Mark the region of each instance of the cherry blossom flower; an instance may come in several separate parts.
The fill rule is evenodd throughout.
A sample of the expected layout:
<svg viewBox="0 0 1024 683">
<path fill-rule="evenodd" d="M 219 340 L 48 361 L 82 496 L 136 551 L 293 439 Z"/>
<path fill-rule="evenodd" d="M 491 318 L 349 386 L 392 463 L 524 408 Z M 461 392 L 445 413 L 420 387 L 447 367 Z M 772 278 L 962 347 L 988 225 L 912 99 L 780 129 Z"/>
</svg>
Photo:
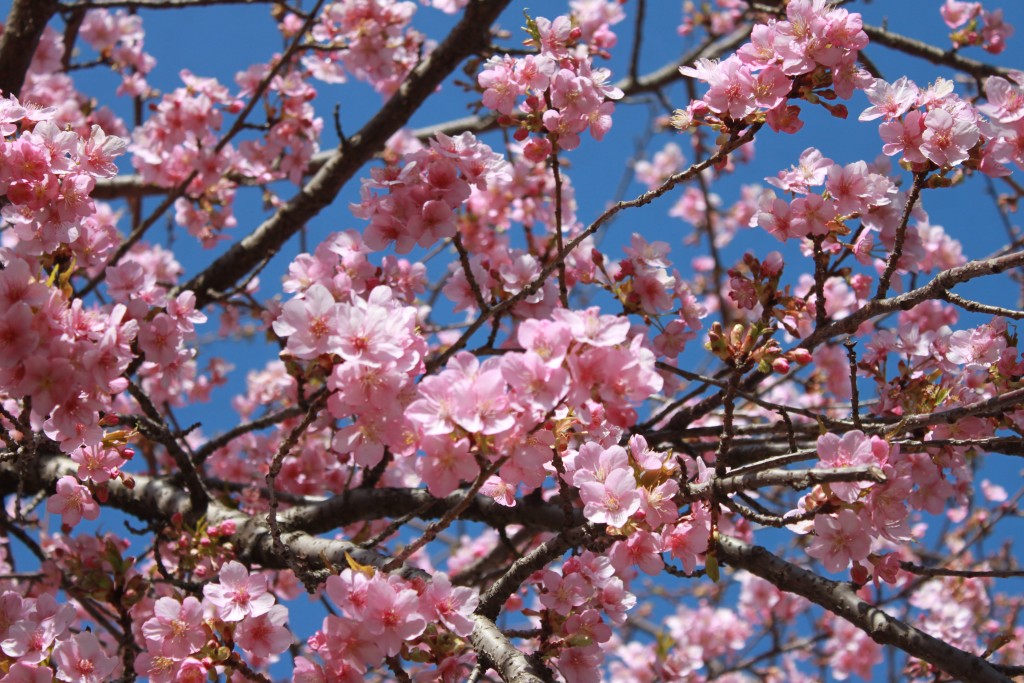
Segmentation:
<svg viewBox="0 0 1024 683">
<path fill-rule="evenodd" d="M 60 680 L 76 683 L 102 683 L 109 680 L 119 663 L 117 659 L 106 654 L 101 647 L 96 635 L 91 632 L 83 632 L 59 643 L 54 649 L 53 655 L 57 668 L 56 677 Z"/>
<path fill-rule="evenodd" d="M 973 122 L 955 118 L 942 108 L 931 109 L 924 118 L 924 127 L 920 149 L 926 157 L 940 167 L 950 167 L 960 164 L 968 158 L 970 149 L 978 140 L 980 135 L 977 127 Z"/>
<path fill-rule="evenodd" d="M 57 480 L 56 493 L 47 500 L 47 511 L 62 515 L 62 524 L 73 527 L 83 519 L 94 520 L 99 516 L 99 506 L 94 500 L 91 493 L 87 487 L 79 483 L 74 476 L 66 475 Z"/>
<path fill-rule="evenodd" d="M 419 610 L 419 597 L 415 591 L 392 583 L 382 578 L 376 577 L 366 586 L 366 605 L 362 615 L 362 626 L 369 632 L 386 655 L 392 656 L 398 653 L 403 642 L 419 635 L 426 627 L 427 621 Z"/>
<path fill-rule="evenodd" d="M 341 321 L 340 309 L 332 294 L 322 285 L 314 284 L 305 293 L 303 299 L 295 299 L 285 304 L 280 317 L 274 321 L 273 328 L 278 335 L 288 337 L 287 351 L 300 358 L 314 358 L 335 348 L 340 341 L 339 328 Z"/>
<path fill-rule="evenodd" d="M 473 589 L 461 586 L 453 587 L 447 576 L 443 574 L 435 575 L 421 596 L 421 613 L 425 615 L 433 614 L 448 628 L 457 635 L 468 638 L 474 627 L 474 623 L 470 618 L 478 603 L 479 597 Z"/>
<path fill-rule="evenodd" d="M 231 560 L 220 569 L 219 582 L 207 584 L 202 588 L 206 600 L 217 609 L 218 616 L 225 621 L 237 622 L 250 617 L 257 617 L 270 611 L 275 601 L 274 595 L 268 592 L 266 578 L 260 574 L 251 575 L 241 563 Z"/>
<path fill-rule="evenodd" d="M 151 650 L 158 654 L 180 660 L 199 650 L 207 641 L 208 637 L 203 627 L 203 609 L 199 600 L 192 596 L 187 596 L 181 602 L 170 597 L 159 598 L 154 605 L 153 612 L 154 616 L 143 623 L 142 631 Z"/>
<path fill-rule="evenodd" d="M 807 550 L 809 555 L 821 561 L 828 572 L 839 572 L 849 567 L 850 563 L 867 559 L 871 545 L 871 539 L 863 522 L 855 511 L 848 509 L 843 509 L 834 515 L 819 514 L 814 519 L 815 538 Z"/>
<path fill-rule="evenodd" d="M 916 104 L 919 93 L 917 86 L 904 76 L 890 84 L 882 79 L 876 79 L 872 85 L 864 91 L 873 105 L 865 110 L 859 115 L 859 120 L 864 121 L 873 120 L 884 116 L 887 122 L 900 117 Z"/>
<path fill-rule="evenodd" d="M 244 650 L 254 656 L 261 658 L 266 658 L 283 652 L 293 643 L 293 635 L 286 625 L 288 618 L 288 609 L 281 605 L 273 605 L 268 611 L 260 615 L 243 619 L 236 629 L 234 635 L 236 643 Z"/>
</svg>

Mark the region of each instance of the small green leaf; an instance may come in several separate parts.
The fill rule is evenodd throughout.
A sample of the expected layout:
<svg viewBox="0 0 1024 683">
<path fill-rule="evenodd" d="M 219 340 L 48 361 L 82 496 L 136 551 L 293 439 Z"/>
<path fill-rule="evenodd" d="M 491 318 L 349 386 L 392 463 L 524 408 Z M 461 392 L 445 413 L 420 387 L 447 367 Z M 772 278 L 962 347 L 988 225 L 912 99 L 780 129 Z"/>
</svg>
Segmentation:
<svg viewBox="0 0 1024 683">
<path fill-rule="evenodd" d="M 717 583 L 720 579 L 719 564 L 718 566 L 717 558 L 715 553 L 708 553 L 705 558 L 706 573 L 713 582 Z"/>
</svg>

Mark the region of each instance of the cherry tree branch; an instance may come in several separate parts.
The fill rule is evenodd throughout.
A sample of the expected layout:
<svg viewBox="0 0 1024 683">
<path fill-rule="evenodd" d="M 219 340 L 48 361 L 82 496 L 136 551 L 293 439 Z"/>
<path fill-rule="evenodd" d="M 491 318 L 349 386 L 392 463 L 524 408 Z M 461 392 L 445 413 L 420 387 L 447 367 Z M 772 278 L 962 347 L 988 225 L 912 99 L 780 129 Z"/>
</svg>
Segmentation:
<svg viewBox="0 0 1024 683">
<path fill-rule="evenodd" d="M 681 183 L 685 182 L 724 159 L 732 152 L 750 142 L 763 124 L 757 123 L 752 125 L 741 134 L 734 134 L 711 155 L 702 161 L 693 164 L 687 169 L 671 176 L 659 187 L 644 193 L 631 200 L 617 202 L 603 212 L 585 229 L 565 246 L 563 257 L 569 254 L 581 243 L 621 211 L 646 205 L 652 202 Z M 547 264 L 536 277 L 517 293 L 481 313 L 467 328 L 460 338 L 441 354 L 427 362 L 427 374 L 431 373 L 446 363 L 452 356 L 465 347 L 466 343 L 490 318 L 510 309 L 540 289 L 548 278 L 558 269 L 561 258 Z"/>
<path fill-rule="evenodd" d="M 462 18 L 442 43 L 416 66 L 396 92 L 361 130 L 332 153 L 330 158 L 303 187 L 297 195 L 283 205 L 278 211 L 182 287 L 196 293 L 196 308 L 203 308 L 264 260 L 274 255 L 292 235 L 334 201 L 341 189 L 410 117 L 464 58 L 486 47 L 491 25 L 511 0 L 474 0 L 467 7 Z"/>
<path fill-rule="evenodd" d="M 440 518 L 449 510 L 460 504 L 465 496 L 466 490 L 457 490 L 444 498 L 433 497 L 425 489 L 380 488 L 376 489 L 359 488 L 349 490 L 322 503 L 294 507 L 279 514 L 282 527 L 302 529 L 313 534 L 323 533 L 352 523 L 400 516 L 412 510 L 422 510 L 417 516 L 423 519 Z M 567 521 L 557 499 L 541 504 L 523 502 L 511 507 L 500 505 L 488 496 L 474 495 L 462 513 L 461 518 L 485 523 L 495 529 L 517 524 L 540 531 L 559 531 L 568 525 L 577 526 L 583 523 L 582 515 L 577 512 Z"/>
<path fill-rule="evenodd" d="M 884 270 L 879 279 L 878 286 L 875 298 L 880 299 L 887 295 L 892 277 L 896 271 L 902 255 L 905 238 L 910 216 L 917 201 L 926 175 L 925 172 L 914 173 L 912 185 L 906 201 L 900 221 L 897 227 L 893 249 L 887 262 Z M 818 303 L 822 311 L 824 310 L 824 299 L 820 298 Z"/>
<path fill-rule="evenodd" d="M 1013 70 L 1008 68 L 981 62 L 965 57 L 953 50 L 944 50 L 931 44 L 891 32 L 883 28 L 864 24 L 863 29 L 873 43 L 879 44 L 926 60 L 935 64 L 947 66 L 970 75 L 979 80 L 991 76 L 1008 76 Z"/>
<path fill-rule="evenodd" d="M 873 300 L 843 319 L 836 321 L 816 330 L 801 342 L 799 346 L 811 350 L 829 339 L 846 334 L 852 334 L 864 321 L 901 310 L 908 310 L 927 300 L 941 298 L 942 294 L 955 286 L 983 276 L 998 274 L 1013 268 L 1024 265 L 1024 251 L 1019 251 L 993 258 L 977 260 L 940 272 L 928 283 L 918 288 L 893 297 Z"/>
<path fill-rule="evenodd" d="M 56 12 L 58 8 L 57 0 L 14 0 L 9 14 L 3 25 L 3 31 L 0 35 L 0 63 L 3 67 L 0 71 L 0 93 L 18 95 L 46 25 Z"/>
<path fill-rule="evenodd" d="M 925 285 L 893 297 L 872 300 L 846 317 L 817 328 L 807 337 L 797 346 L 810 351 L 833 338 L 853 334 L 861 324 L 871 319 L 902 310 L 908 310 L 925 301 L 940 298 L 943 293 L 960 284 L 985 276 L 997 274 L 1024 265 L 1024 251 L 1017 251 L 997 257 L 977 260 L 941 272 Z M 650 434 L 654 440 L 684 432 L 690 423 L 708 414 L 721 404 L 724 394 L 723 390 L 705 398 L 693 405 L 684 407 L 672 417 L 664 427 Z M 749 392 L 771 373 L 753 372 L 740 387 Z M 920 417 L 927 420 L 937 419 L 935 413 Z"/>
<path fill-rule="evenodd" d="M 702 484 L 687 485 L 683 492 L 685 497 L 691 500 L 712 498 L 712 494 L 727 494 L 773 486 L 786 486 L 797 490 L 809 488 L 818 484 L 829 483 L 867 481 L 875 483 L 886 483 L 887 477 L 879 466 L 858 466 L 838 468 L 790 470 L 775 469 L 746 471 L 720 478 L 714 478 Z"/>
<path fill-rule="evenodd" d="M 939 576 L 945 576 L 969 578 L 1016 578 L 1024 576 L 1024 570 L 992 570 L 988 569 L 970 570 L 961 570 L 942 567 L 928 567 L 910 562 L 900 562 L 900 568 L 905 571 L 919 575 L 932 577 Z"/>
<path fill-rule="evenodd" d="M 515 647 L 497 627 L 493 620 L 479 614 L 475 614 L 471 617 L 474 622 L 474 628 L 469 640 L 478 654 L 483 655 L 498 672 L 506 683 L 544 683 L 544 679 L 537 675 L 536 670 L 523 653 Z"/>
<path fill-rule="evenodd" d="M 782 590 L 799 595 L 854 624 L 879 644 L 895 646 L 912 656 L 927 662 L 960 680 L 976 683 L 1012 683 L 1011 679 L 1002 674 L 991 664 L 978 656 L 962 650 L 934 637 L 866 602 L 859 597 L 851 584 L 829 580 L 780 558 L 762 547 L 749 544 L 720 534 L 717 545 L 719 561 L 745 570 L 770 582 Z"/>
</svg>

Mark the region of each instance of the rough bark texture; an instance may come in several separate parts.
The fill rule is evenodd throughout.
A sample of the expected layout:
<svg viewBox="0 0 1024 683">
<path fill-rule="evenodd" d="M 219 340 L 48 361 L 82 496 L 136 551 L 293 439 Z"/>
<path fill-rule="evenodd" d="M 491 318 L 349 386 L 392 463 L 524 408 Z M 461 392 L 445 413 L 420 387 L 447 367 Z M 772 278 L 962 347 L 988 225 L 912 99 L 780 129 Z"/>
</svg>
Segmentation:
<svg viewBox="0 0 1024 683">
<path fill-rule="evenodd" d="M 895 646 L 913 656 L 929 663 L 959 680 L 972 683 L 1013 683 L 980 656 L 963 651 L 925 633 L 859 598 L 851 584 L 829 580 L 785 561 L 762 547 L 748 544 L 733 538 L 721 536 L 718 541 L 719 560 L 732 566 L 743 569 L 770 582 L 785 591 L 800 595 L 854 624 L 879 644 Z"/>
<path fill-rule="evenodd" d="M 511 643 L 490 619 L 476 613 L 473 617 L 475 624 L 469 640 L 478 653 L 485 655 L 507 683 L 544 683 L 544 679 L 537 675 L 536 671 L 524 654 Z"/>
<path fill-rule="evenodd" d="M 47 23 L 56 12 L 58 5 L 57 0 L 15 0 L 4 24 L 3 32 L 0 36 L 0 63 L 3 67 L 0 71 L 0 93 L 19 95 L 31 61 Z"/>
</svg>

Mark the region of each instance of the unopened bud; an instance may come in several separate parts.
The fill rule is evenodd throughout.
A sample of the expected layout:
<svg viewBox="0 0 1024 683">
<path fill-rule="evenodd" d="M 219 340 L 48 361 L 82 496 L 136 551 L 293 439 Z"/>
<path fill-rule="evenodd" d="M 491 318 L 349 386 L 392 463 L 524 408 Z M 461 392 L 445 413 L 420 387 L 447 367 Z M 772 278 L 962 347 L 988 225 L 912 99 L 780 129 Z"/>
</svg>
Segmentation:
<svg viewBox="0 0 1024 683">
<path fill-rule="evenodd" d="M 790 360 L 799 364 L 800 365 L 808 365 L 812 360 L 812 355 L 807 349 L 801 348 L 790 350 L 786 355 Z"/>
</svg>

